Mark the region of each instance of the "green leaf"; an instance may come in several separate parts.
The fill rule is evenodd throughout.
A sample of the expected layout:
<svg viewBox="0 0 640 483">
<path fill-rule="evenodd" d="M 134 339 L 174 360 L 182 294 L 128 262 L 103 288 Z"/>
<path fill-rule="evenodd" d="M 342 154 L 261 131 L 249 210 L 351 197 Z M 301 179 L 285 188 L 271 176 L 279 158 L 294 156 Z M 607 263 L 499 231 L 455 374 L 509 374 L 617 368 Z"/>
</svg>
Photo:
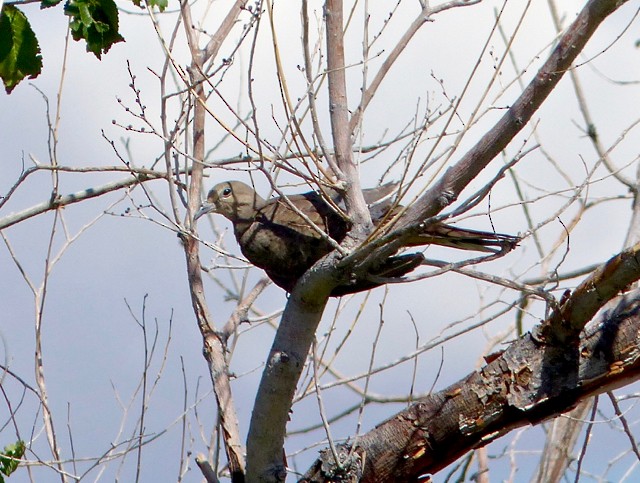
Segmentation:
<svg viewBox="0 0 640 483">
<path fill-rule="evenodd" d="M 13 5 L 4 5 L 0 14 L 0 77 L 3 81 L 7 93 L 11 93 L 15 86 L 26 77 L 33 78 L 37 77 L 42 69 L 42 57 L 37 39 L 25 15 Z"/>
<path fill-rule="evenodd" d="M 148 0 L 148 2 L 149 6 L 158 8 L 160 12 L 162 12 L 167 8 L 168 4 L 168 0 Z"/>
<path fill-rule="evenodd" d="M 168 0 L 147 0 L 146 3 L 151 7 L 157 7 L 161 13 L 164 11 L 168 5 Z M 133 4 L 138 7 L 143 8 L 144 8 L 144 5 L 142 4 L 142 0 L 132 0 Z"/>
<path fill-rule="evenodd" d="M 40 8 L 43 9 L 52 7 L 57 5 L 63 0 L 42 0 L 40 4 Z"/>
<path fill-rule="evenodd" d="M 74 40 L 84 39 L 87 44 L 86 50 L 95 54 L 98 59 L 111 48 L 114 43 L 125 41 L 118 31 L 118 12 L 114 0 L 68 0 L 65 6 L 65 14 L 71 17 L 70 26 Z"/>
<path fill-rule="evenodd" d="M 25 442 L 19 440 L 16 443 L 5 446 L 4 451 L 0 455 L 0 473 L 9 476 L 18 468 L 20 462 L 15 459 L 21 459 L 24 455 L 26 448 Z"/>
</svg>

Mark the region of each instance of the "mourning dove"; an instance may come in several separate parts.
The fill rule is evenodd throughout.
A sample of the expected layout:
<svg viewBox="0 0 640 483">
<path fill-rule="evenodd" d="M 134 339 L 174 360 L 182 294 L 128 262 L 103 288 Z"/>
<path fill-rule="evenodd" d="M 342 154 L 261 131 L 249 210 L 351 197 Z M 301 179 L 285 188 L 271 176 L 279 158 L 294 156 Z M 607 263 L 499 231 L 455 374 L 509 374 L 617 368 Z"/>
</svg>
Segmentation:
<svg viewBox="0 0 640 483">
<path fill-rule="evenodd" d="M 298 280 L 315 262 L 332 251 L 333 247 L 326 235 L 339 244 L 345 237 L 351 225 L 319 193 L 313 192 L 287 196 L 289 204 L 279 197 L 266 200 L 259 196 L 253 188 L 240 181 L 228 181 L 217 184 L 209 191 L 207 199 L 196 215 L 196 219 L 207 213 L 217 213 L 223 215 L 233 223 L 235 235 L 243 254 L 252 264 L 263 269 L 276 284 L 290 292 Z M 428 225 L 425 230 L 406 241 L 405 246 L 419 246 L 435 244 L 476 251 L 497 252 L 512 249 L 519 239 L 508 235 L 462 229 L 441 223 Z M 401 277 L 419 266 L 424 259 L 421 252 L 389 257 L 376 266 L 371 273 L 377 278 Z M 370 208 L 374 225 L 389 219 L 389 209 L 398 210 L 387 195 L 396 188 L 392 183 L 362 192 Z M 337 296 L 363 291 L 380 285 L 384 282 L 369 280 L 359 280 L 336 287 L 330 295 Z M 343 204 L 340 194 L 331 190 L 328 195 L 337 207 Z M 318 227 L 312 227 L 305 217 Z"/>
</svg>

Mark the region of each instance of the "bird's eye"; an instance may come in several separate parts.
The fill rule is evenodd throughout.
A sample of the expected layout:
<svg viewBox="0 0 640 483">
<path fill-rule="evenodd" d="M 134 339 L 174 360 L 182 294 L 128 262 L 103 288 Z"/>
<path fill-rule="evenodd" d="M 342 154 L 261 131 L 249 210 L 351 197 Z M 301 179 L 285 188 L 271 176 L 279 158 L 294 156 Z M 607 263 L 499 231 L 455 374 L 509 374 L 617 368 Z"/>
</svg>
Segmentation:
<svg viewBox="0 0 640 483">
<path fill-rule="evenodd" d="M 222 192 L 222 196 L 226 198 L 227 197 L 228 197 L 232 194 L 232 190 L 230 187 L 226 187 Z"/>
</svg>

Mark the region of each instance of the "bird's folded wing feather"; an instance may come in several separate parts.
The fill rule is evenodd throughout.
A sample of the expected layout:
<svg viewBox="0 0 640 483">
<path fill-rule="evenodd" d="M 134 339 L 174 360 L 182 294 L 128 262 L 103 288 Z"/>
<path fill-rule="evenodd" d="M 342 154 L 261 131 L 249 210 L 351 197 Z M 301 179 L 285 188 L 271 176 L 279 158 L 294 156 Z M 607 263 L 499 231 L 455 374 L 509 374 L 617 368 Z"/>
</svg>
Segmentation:
<svg viewBox="0 0 640 483">
<path fill-rule="evenodd" d="M 406 246 L 416 246 L 433 244 L 467 250 L 471 250 L 496 253 L 513 249 L 519 241 L 518 237 L 504 234 L 464 229 L 441 223 L 437 223 L 426 227 L 423 232 L 411 237 L 406 244 Z"/>
</svg>

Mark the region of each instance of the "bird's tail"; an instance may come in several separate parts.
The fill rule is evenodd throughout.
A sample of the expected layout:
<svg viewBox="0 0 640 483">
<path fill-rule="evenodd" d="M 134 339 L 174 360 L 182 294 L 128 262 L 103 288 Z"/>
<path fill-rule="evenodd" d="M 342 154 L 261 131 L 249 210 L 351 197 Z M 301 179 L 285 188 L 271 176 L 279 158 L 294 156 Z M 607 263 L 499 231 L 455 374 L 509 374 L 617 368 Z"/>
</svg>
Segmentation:
<svg viewBox="0 0 640 483">
<path fill-rule="evenodd" d="M 519 237 L 504 234 L 464 229 L 440 223 L 426 227 L 424 232 L 412 236 L 404 246 L 420 246 L 432 244 L 466 250 L 496 253 L 506 252 L 511 250 L 521 241 Z"/>
</svg>

